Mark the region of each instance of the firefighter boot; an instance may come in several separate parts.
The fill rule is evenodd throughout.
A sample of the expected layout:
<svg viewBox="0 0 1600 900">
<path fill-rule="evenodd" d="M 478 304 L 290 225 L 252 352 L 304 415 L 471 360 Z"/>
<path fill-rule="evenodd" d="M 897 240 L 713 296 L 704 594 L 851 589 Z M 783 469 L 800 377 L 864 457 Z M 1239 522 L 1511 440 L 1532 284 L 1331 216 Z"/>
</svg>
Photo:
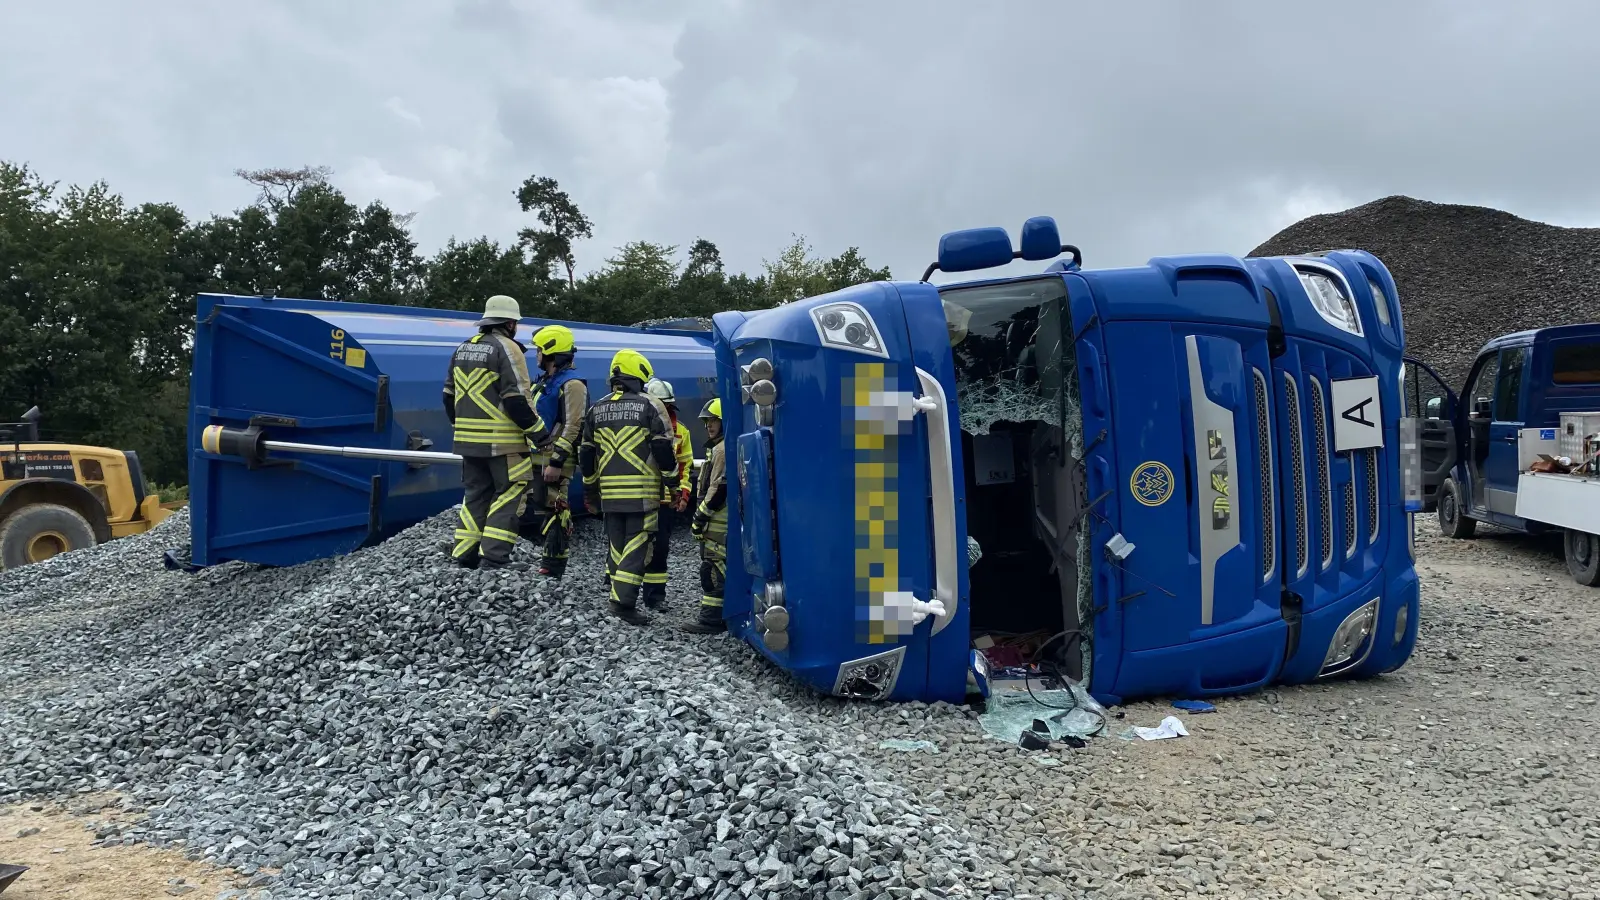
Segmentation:
<svg viewBox="0 0 1600 900">
<path fill-rule="evenodd" d="M 646 607 L 654 611 L 660 611 L 666 604 L 666 585 L 662 583 L 655 583 L 647 581 L 642 587 L 641 598 Z"/>
<path fill-rule="evenodd" d="M 723 632 L 727 630 L 721 607 L 701 604 L 697 620 L 681 625 L 680 629 L 688 633 L 701 634 L 714 634 Z"/>
<path fill-rule="evenodd" d="M 650 624 L 652 620 L 635 607 L 631 606 L 624 606 L 613 601 L 608 604 L 611 612 L 623 621 L 629 624 L 642 626 Z"/>
</svg>

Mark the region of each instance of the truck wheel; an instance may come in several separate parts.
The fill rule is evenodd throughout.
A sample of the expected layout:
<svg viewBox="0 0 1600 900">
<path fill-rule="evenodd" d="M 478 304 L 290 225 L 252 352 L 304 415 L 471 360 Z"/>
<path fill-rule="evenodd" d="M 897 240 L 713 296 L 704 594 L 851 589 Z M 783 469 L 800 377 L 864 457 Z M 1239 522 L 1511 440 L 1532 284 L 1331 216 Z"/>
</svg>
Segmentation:
<svg viewBox="0 0 1600 900">
<path fill-rule="evenodd" d="M 53 504 L 33 504 L 14 512 L 0 527 L 0 568 L 14 568 L 33 563 L 42 562 L 62 553 L 95 546 L 97 541 L 92 526 L 82 515 L 66 507 Z"/>
<path fill-rule="evenodd" d="M 1446 479 L 1441 485 L 1437 493 L 1437 505 L 1438 519 L 1442 535 L 1459 539 L 1471 538 L 1475 533 L 1476 521 L 1465 515 L 1460 500 L 1460 491 L 1453 479 Z"/>
<path fill-rule="evenodd" d="M 1574 580 L 1583 585 L 1593 587 L 1600 587 L 1600 536 L 1568 528 L 1564 533 L 1564 554 L 1568 569 Z"/>
</svg>

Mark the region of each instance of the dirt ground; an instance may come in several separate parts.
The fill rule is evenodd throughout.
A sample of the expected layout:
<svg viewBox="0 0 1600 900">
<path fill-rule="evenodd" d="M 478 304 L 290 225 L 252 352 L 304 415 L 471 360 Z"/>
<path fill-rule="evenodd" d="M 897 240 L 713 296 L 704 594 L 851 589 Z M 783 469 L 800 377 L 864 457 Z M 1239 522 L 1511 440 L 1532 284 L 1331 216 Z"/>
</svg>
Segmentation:
<svg viewBox="0 0 1600 900">
<path fill-rule="evenodd" d="M 248 879 L 236 872 L 188 860 L 180 851 L 121 845 L 95 846 L 91 822 L 131 822 L 139 816 L 124 809 L 118 796 L 100 796 L 76 799 L 68 806 L 33 803 L 0 808 L 0 863 L 29 867 L 0 900 L 160 900 L 183 895 L 198 900 L 214 900 L 222 891 L 235 890 L 243 900 Z"/>
</svg>

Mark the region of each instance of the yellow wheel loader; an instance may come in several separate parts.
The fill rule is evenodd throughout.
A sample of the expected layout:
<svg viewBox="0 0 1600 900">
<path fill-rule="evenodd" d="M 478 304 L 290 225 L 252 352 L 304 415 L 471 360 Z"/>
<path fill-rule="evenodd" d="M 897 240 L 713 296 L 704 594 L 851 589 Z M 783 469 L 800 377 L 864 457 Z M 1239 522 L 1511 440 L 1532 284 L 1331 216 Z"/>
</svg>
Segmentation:
<svg viewBox="0 0 1600 900">
<path fill-rule="evenodd" d="M 47 560 L 64 552 L 85 548 L 119 537 L 145 532 L 172 514 L 148 488 L 136 452 L 41 441 L 38 437 L 39 410 L 36 406 L 25 413 L 23 423 L 0 424 L 0 570 Z"/>
</svg>

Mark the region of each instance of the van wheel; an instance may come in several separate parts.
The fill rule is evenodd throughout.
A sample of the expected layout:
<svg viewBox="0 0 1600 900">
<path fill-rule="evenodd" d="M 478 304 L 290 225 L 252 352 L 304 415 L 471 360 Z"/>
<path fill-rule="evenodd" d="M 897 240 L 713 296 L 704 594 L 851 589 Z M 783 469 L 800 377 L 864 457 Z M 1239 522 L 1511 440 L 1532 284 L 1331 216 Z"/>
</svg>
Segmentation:
<svg viewBox="0 0 1600 900">
<path fill-rule="evenodd" d="M 69 508 L 53 504 L 34 504 L 15 511 L 0 527 L 0 568 L 8 569 L 45 561 L 63 553 L 96 546 L 94 529 L 86 518 Z"/>
<path fill-rule="evenodd" d="M 1441 533 L 1448 537 L 1460 539 L 1471 538 L 1475 533 L 1476 521 L 1465 515 L 1460 500 L 1460 491 L 1453 479 L 1446 479 L 1438 489 L 1437 512 Z"/>
<path fill-rule="evenodd" d="M 1600 536 L 1568 528 L 1564 535 L 1564 554 L 1568 569 L 1574 580 L 1583 585 L 1593 587 L 1600 587 Z"/>
</svg>

